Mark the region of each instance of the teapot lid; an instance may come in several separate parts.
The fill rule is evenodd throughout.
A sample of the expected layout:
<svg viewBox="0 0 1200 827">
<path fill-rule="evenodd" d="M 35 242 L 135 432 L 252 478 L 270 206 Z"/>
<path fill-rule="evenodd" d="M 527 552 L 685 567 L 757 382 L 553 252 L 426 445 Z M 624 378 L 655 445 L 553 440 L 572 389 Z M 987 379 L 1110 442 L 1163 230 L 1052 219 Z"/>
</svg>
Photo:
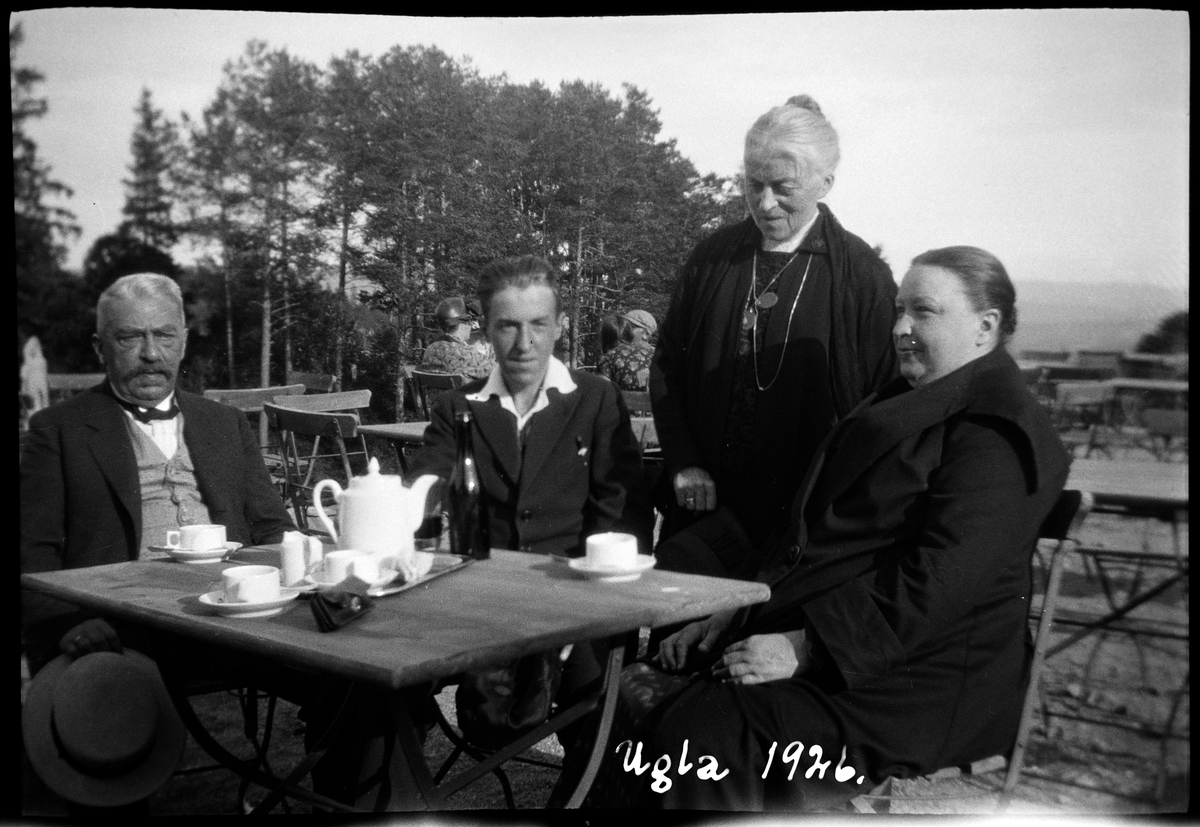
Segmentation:
<svg viewBox="0 0 1200 827">
<path fill-rule="evenodd" d="M 378 460 L 372 457 L 369 461 L 366 475 L 356 476 L 349 481 L 349 489 L 357 491 L 363 491 L 392 489 L 401 487 L 401 476 L 391 474 L 381 474 Z"/>
</svg>

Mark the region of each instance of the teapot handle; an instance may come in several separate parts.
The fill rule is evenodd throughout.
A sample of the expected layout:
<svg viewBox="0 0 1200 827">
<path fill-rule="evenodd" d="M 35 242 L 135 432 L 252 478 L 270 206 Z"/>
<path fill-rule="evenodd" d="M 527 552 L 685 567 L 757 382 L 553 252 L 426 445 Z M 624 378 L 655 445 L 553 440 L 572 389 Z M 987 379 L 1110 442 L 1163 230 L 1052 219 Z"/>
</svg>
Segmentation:
<svg viewBox="0 0 1200 827">
<path fill-rule="evenodd" d="M 335 527 L 323 508 L 321 502 L 321 493 L 326 488 L 333 489 L 335 500 L 340 500 L 344 491 L 337 481 L 332 479 L 326 479 L 317 483 L 312 493 L 313 504 L 321 524 L 330 535 L 336 545 L 338 537 Z"/>
</svg>

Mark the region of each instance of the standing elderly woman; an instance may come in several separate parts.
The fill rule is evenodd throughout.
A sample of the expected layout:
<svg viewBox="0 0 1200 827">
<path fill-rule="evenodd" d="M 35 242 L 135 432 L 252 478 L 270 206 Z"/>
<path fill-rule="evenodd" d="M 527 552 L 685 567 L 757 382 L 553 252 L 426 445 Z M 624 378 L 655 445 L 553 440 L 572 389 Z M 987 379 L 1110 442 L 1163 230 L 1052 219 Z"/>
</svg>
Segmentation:
<svg viewBox="0 0 1200 827">
<path fill-rule="evenodd" d="M 837 135 L 813 99 L 803 94 L 759 117 L 746 136 L 744 163 L 745 196 L 750 218 L 714 233 L 697 246 L 682 269 L 659 338 L 650 376 L 654 418 L 677 508 L 667 532 L 709 517 L 663 547 L 660 565 L 675 569 L 752 577 L 754 562 L 745 558 L 747 543 L 758 545 L 787 519 L 787 508 L 822 438 L 832 426 L 896 371 L 889 335 L 896 287 L 889 268 L 863 240 L 845 230 L 821 200 L 831 189 L 839 156 Z"/>
<path fill-rule="evenodd" d="M 1025 388 L 1019 369 L 1002 345 L 1015 328 L 1015 293 L 1001 262 L 977 247 L 951 247 L 918 255 L 898 290 L 893 338 L 901 373 L 832 430 L 796 499 L 789 527 L 773 544 L 762 575 L 773 585 L 771 601 L 737 617 L 717 615 L 684 628 L 662 643 L 658 661 L 667 669 L 694 668 L 717 654 L 713 667 L 651 713 L 644 756 L 679 756 L 686 738 L 693 761 L 710 754 L 728 774 L 718 781 L 672 771 L 670 789 L 645 789 L 644 804 L 711 809 L 816 809 L 849 799 L 885 777 L 927 773 L 1007 751 L 1015 739 L 1032 647 L 1026 620 L 1031 589 L 1030 557 L 1041 525 L 1065 484 L 1069 459 L 1045 413 Z M 831 762 L 823 772 L 809 772 L 814 760 Z M 798 741 L 804 745 L 798 770 L 793 746 Z"/>
</svg>

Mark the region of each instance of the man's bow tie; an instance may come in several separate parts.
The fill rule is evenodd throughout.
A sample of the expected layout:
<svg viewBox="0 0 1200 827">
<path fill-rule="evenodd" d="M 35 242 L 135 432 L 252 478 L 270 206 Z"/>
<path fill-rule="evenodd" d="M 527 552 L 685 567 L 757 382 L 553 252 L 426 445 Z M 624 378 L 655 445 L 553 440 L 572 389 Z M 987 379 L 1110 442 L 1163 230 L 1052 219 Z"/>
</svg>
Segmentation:
<svg viewBox="0 0 1200 827">
<path fill-rule="evenodd" d="M 142 408 L 136 405 L 117 398 L 117 402 L 143 424 L 147 424 L 154 420 L 167 420 L 174 419 L 179 413 L 179 409 L 173 400 L 168 410 L 164 411 L 154 408 Z"/>
</svg>

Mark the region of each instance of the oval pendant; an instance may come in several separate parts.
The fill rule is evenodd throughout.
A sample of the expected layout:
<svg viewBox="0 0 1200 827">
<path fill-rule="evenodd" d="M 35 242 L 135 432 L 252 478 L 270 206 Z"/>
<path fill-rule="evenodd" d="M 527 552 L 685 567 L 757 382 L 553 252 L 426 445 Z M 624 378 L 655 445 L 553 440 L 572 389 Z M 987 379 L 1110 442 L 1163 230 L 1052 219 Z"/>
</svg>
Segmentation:
<svg viewBox="0 0 1200 827">
<path fill-rule="evenodd" d="M 778 301 L 778 297 L 776 293 L 771 291 L 766 291 L 757 298 L 756 302 L 757 306 L 763 309 L 768 309 L 774 307 Z"/>
</svg>

